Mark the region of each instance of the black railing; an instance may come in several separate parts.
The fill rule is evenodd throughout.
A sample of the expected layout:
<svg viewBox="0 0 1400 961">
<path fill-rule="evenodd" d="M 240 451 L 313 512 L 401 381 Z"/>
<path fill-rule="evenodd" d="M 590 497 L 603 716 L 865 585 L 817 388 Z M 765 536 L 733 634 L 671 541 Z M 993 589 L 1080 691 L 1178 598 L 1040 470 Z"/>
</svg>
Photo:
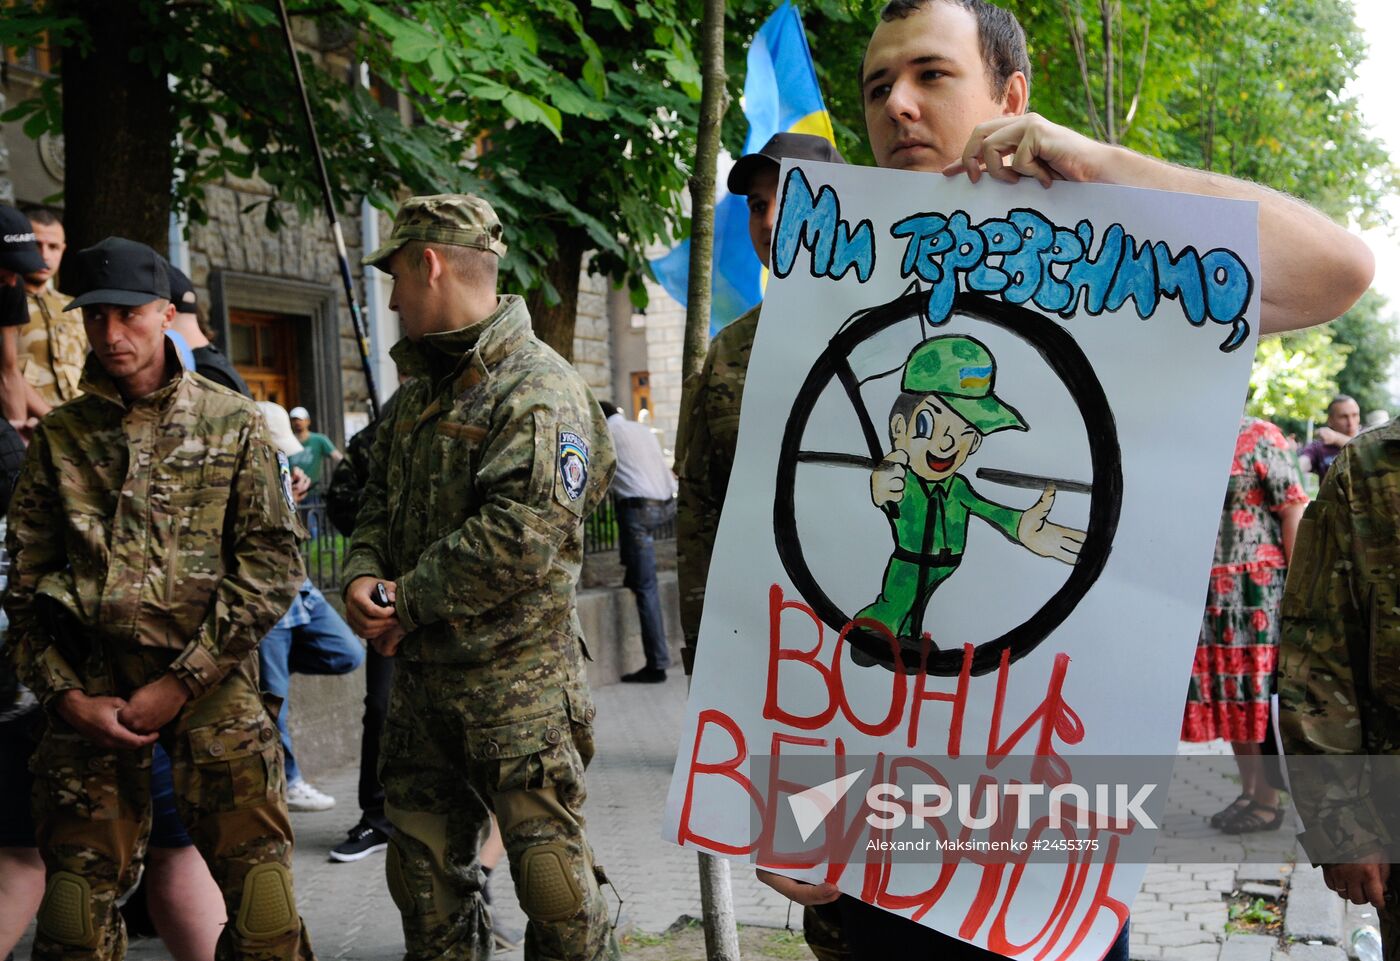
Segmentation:
<svg viewBox="0 0 1400 961">
<path fill-rule="evenodd" d="M 325 504 L 318 499 L 309 498 L 298 507 L 299 517 L 311 536 L 301 547 L 303 558 L 308 576 L 314 585 L 324 592 L 338 594 L 341 588 L 341 572 L 350 540 L 337 531 L 326 515 Z"/>
<path fill-rule="evenodd" d="M 584 533 L 585 537 L 584 546 L 585 554 L 616 549 L 618 545 L 618 530 L 615 494 L 610 490 L 604 500 L 599 506 L 585 521 Z M 655 532 L 655 538 L 663 540 L 675 538 L 675 523 L 673 518 Z"/>
<path fill-rule="evenodd" d="M 308 500 L 297 507 L 299 516 L 311 537 L 300 546 L 308 576 L 314 585 L 324 592 L 337 594 L 342 587 L 341 575 L 350 539 L 337 531 L 327 516 L 324 502 Z M 598 508 L 585 520 L 584 531 L 585 554 L 613 550 L 618 547 L 618 529 L 615 496 L 610 491 Z M 655 533 L 657 539 L 672 539 L 676 536 L 673 519 Z"/>
</svg>

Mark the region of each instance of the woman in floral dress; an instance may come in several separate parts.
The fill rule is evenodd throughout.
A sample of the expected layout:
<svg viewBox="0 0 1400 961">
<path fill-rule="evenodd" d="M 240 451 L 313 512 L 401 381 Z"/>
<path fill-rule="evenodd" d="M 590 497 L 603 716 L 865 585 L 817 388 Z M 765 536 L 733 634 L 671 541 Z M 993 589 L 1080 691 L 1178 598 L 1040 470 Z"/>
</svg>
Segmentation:
<svg viewBox="0 0 1400 961">
<path fill-rule="evenodd" d="M 1225 738 L 1231 742 L 1242 781 L 1241 797 L 1211 818 L 1212 825 L 1230 834 L 1276 829 L 1282 822 L 1276 790 L 1268 781 L 1261 749 L 1271 723 L 1270 709 L 1279 641 L 1278 613 L 1292 544 L 1308 500 L 1302 487 L 1296 460 L 1280 430 L 1269 422 L 1245 416 L 1238 438 L 1217 542 L 1205 612 L 1188 695 L 1182 738 L 1193 743 Z"/>
</svg>

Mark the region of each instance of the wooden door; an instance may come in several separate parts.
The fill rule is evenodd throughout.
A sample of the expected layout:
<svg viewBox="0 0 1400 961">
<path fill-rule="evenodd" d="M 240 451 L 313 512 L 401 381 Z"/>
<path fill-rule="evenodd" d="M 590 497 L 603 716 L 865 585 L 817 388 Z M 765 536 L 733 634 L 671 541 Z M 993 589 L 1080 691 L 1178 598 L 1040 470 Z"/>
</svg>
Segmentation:
<svg viewBox="0 0 1400 961">
<path fill-rule="evenodd" d="M 228 354 L 235 367 L 247 383 L 254 399 L 276 403 L 288 409 L 298 405 L 296 318 L 290 316 L 234 309 L 230 311 L 230 338 Z"/>
</svg>

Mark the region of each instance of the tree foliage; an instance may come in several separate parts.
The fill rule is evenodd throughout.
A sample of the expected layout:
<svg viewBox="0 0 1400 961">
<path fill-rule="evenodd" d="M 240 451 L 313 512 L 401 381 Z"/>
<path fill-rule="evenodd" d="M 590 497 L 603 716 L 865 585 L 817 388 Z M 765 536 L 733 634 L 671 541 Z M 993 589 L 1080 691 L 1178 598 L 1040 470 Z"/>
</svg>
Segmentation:
<svg viewBox="0 0 1400 961">
<path fill-rule="evenodd" d="M 1315 420 L 1338 391 L 1336 376 L 1345 363 L 1350 348 L 1334 343 L 1332 331 L 1327 328 L 1314 328 L 1298 333 L 1260 340 L 1251 374 L 1247 410 L 1250 414 L 1272 421 L 1287 430 L 1297 433 L 1311 420 Z"/>
<path fill-rule="evenodd" d="M 1368 291 L 1352 309 L 1329 327 L 1335 344 L 1349 348 L 1344 367 L 1337 374 L 1337 392 L 1355 397 L 1364 414 L 1382 408 L 1393 413 L 1395 400 L 1387 385 L 1388 374 L 1400 352 L 1400 337 L 1396 333 L 1394 316 L 1382 316 L 1387 300 L 1373 291 Z"/>
<path fill-rule="evenodd" d="M 519 288 L 538 290 L 544 304 L 561 300 L 549 271 L 562 249 L 600 251 L 596 266 L 618 277 L 643 275 L 645 245 L 669 237 L 678 227 L 700 75 L 691 50 L 689 3 L 674 1 L 499 0 L 474 5 L 446 0 L 293 0 L 288 4 L 301 40 L 325 56 L 300 53 L 329 170 L 343 203 L 364 195 L 388 210 L 405 194 L 471 190 L 489 197 L 510 226 L 511 252 L 503 266 Z M 178 135 L 170 151 L 171 195 L 148 198 L 163 211 L 169 203 L 204 221 L 203 188 L 226 177 L 262 179 L 275 191 L 263 210 L 270 230 L 279 227 L 291 207 L 309 213 L 321 200 L 287 63 L 274 0 L 49 0 L 8 9 L 0 24 L 0 44 L 21 51 L 44 42 L 63 51 L 62 64 L 97 53 L 145 64 L 153 76 L 172 78 L 170 103 L 152 105 L 155 114 L 169 113 Z M 62 66 L 34 98 L 15 106 L 4 119 L 22 121 L 29 136 L 65 130 Z M 115 51 L 95 24 L 114 8 L 139 25 L 139 41 Z M 413 122 L 406 124 L 361 85 L 361 63 L 379 86 L 408 98 Z M 119 193 L 128 172 L 116 164 L 105 171 L 107 191 Z M 142 136 L 141 130 L 112 131 L 113 138 Z M 144 238 L 163 248 L 163 236 Z"/>
</svg>

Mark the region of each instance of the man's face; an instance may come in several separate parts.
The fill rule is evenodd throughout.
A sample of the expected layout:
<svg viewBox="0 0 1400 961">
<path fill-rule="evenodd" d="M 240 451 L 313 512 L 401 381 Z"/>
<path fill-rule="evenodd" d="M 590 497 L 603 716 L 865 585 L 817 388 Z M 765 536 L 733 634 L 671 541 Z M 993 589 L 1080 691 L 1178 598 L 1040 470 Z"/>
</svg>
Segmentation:
<svg viewBox="0 0 1400 961">
<path fill-rule="evenodd" d="M 81 308 L 86 332 L 93 350 L 106 372 L 118 380 L 136 375 L 155 367 L 165 368 L 165 331 L 174 315 L 173 305 L 164 300 L 156 300 L 143 305 L 132 307 L 103 304 L 93 304 Z"/>
<path fill-rule="evenodd" d="M 392 256 L 384 268 L 392 275 L 393 283 L 389 303 L 390 309 L 398 313 L 403 334 L 415 342 L 429 331 L 426 307 L 431 297 L 427 271 L 421 263 L 412 262 L 409 249 L 400 248 Z"/>
<path fill-rule="evenodd" d="M 960 157 L 976 125 L 1009 113 L 1019 113 L 1023 105 L 994 99 L 982 57 L 976 20 L 972 13 L 959 6 L 937 0 L 906 17 L 878 23 L 867 48 L 862 79 L 862 97 L 869 141 L 878 166 L 937 172 Z"/>
<path fill-rule="evenodd" d="M 310 423 L 308 419 L 300 418 L 290 418 L 290 424 L 293 431 L 299 434 L 302 432 L 309 430 Z"/>
<path fill-rule="evenodd" d="M 1354 400 L 1347 400 L 1333 404 L 1329 411 L 1327 423 L 1329 427 L 1349 437 L 1353 437 L 1359 432 L 1361 420 L 1359 406 Z"/>
<path fill-rule="evenodd" d="M 769 267 L 773 228 L 775 223 L 777 211 L 777 194 L 779 170 L 777 165 L 769 165 L 752 178 L 746 199 L 749 213 L 749 235 L 755 251 L 765 268 Z"/>
<path fill-rule="evenodd" d="M 930 481 L 942 480 L 958 472 L 969 456 L 979 448 L 982 435 L 935 394 L 925 397 L 913 410 L 908 420 L 897 414 L 891 420 L 891 430 L 896 447 L 909 455 L 909 467 L 919 476 Z"/>
<path fill-rule="evenodd" d="M 28 275 L 28 280 L 37 287 L 49 281 L 58 268 L 66 247 L 65 233 L 61 223 L 43 224 L 31 222 L 40 254 L 46 265 L 46 269 Z"/>
</svg>

